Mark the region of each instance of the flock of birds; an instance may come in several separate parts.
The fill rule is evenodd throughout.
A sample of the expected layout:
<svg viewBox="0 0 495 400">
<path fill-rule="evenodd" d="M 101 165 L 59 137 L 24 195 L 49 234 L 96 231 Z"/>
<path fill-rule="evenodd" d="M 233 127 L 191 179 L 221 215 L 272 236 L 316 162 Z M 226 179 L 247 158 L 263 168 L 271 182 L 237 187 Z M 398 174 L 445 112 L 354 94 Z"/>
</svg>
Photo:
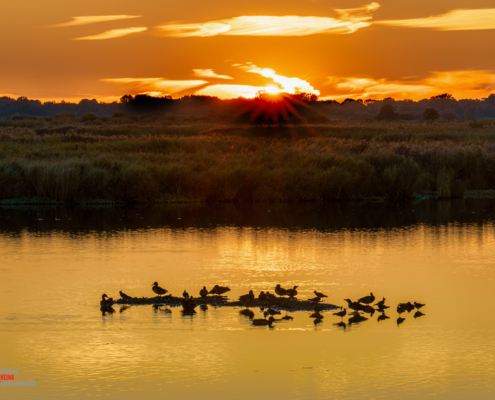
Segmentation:
<svg viewBox="0 0 495 400">
<path fill-rule="evenodd" d="M 274 316 L 281 315 L 280 311 L 273 309 L 270 304 L 271 300 L 284 297 L 296 300 L 298 285 L 288 289 L 283 289 L 279 283 L 274 289 L 276 295 L 262 290 L 257 297 L 251 289 L 249 293 L 239 297 L 239 301 L 244 304 L 246 308 L 241 310 L 240 314 L 250 318 L 253 326 L 267 326 L 271 328 L 276 321 L 292 320 L 293 316 L 286 315 L 278 319 Z M 380 313 L 376 321 L 381 321 L 391 318 L 384 313 L 391 307 L 385 304 L 385 298 L 375 303 L 376 297 L 371 292 L 370 295 L 362 297 L 355 302 L 349 299 L 344 299 L 347 303 L 347 308 L 341 306 L 341 311 L 331 314 L 342 319 L 339 323 L 333 324 L 345 329 L 347 325 L 342 318 L 349 316 L 348 323 L 350 325 L 368 320 L 365 315 L 373 316 L 375 312 Z M 397 308 L 398 317 L 397 325 L 402 324 L 406 319 L 402 317 L 403 313 L 415 310 L 414 319 L 425 315 L 419 310 L 426 305 L 416 302 L 398 303 Z M 313 304 L 313 311 L 310 317 L 314 319 L 315 326 L 321 323 L 324 317 L 322 313 L 324 309 L 320 302 L 329 296 L 314 290 L 315 297 L 307 300 Z M 195 309 L 197 305 L 193 297 L 184 290 L 181 302 L 183 315 L 192 315 L 196 313 Z M 200 297 L 205 298 L 209 295 L 221 295 L 231 290 L 227 287 L 216 285 L 209 291 L 204 286 L 199 292 Z M 103 314 L 116 312 L 112 307 L 116 302 L 104 293 L 100 305 L 100 309 Z M 259 307 L 264 317 L 255 319 L 255 313 L 249 308 L 255 299 L 264 302 Z M 160 297 L 169 292 L 165 289 L 160 287 L 156 281 L 152 286 L 152 291 Z M 134 299 L 121 291 L 119 296 L 124 300 L 128 301 Z M 199 306 L 204 311 L 208 310 L 207 304 Z M 156 309 L 162 305 L 154 305 Z M 170 308 L 165 310 L 167 312 L 171 312 Z"/>
</svg>

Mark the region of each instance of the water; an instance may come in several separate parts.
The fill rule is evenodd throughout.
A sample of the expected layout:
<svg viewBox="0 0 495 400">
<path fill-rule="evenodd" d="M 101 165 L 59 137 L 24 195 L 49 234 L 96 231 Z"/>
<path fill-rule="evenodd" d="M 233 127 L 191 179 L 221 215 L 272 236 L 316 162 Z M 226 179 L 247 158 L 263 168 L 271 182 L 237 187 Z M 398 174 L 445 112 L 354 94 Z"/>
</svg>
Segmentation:
<svg viewBox="0 0 495 400">
<path fill-rule="evenodd" d="M 250 399 L 254 398 L 319 399 L 401 398 L 490 399 L 495 389 L 495 326 L 489 306 L 495 303 L 495 214 L 492 200 L 408 203 L 397 206 L 348 204 L 258 205 L 208 205 L 129 208 L 0 208 L 0 368 L 19 368 L 18 380 L 36 380 L 36 387 L 0 387 L 0 399 L 90 398 L 99 396 L 112 399 L 188 399 L 199 398 Z M 344 298 L 356 299 L 373 292 L 379 301 L 385 295 L 390 319 L 378 323 L 376 314 L 367 321 L 344 328 L 334 325 L 341 320 L 328 312 L 316 329 L 307 312 L 293 312 L 294 321 L 277 323 L 275 329 L 252 327 L 235 307 L 211 308 L 185 318 L 176 307 L 169 314 L 148 306 L 134 306 L 103 317 L 98 305 L 102 292 L 117 298 L 119 289 L 133 296 L 152 296 L 151 284 L 155 281 L 177 296 L 185 289 L 196 296 L 203 285 L 230 285 L 230 299 L 252 290 L 256 291 L 299 285 L 299 298 L 313 297 L 313 289 L 329 294 L 328 302 L 345 306 Z M 394 305 L 406 301 L 426 303 L 423 317 L 413 318 L 414 310 L 399 327 Z"/>
</svg>

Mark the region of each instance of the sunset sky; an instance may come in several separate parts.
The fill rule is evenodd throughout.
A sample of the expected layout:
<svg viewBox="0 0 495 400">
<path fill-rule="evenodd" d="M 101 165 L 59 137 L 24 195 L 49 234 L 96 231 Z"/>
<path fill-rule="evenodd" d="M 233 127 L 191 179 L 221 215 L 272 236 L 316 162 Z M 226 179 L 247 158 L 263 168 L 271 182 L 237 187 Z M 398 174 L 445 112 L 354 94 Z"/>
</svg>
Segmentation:
<svg viewBox="0 0 495 400">
<path fill-rule="evenodd" d="M 83 98 L 113 101 L 125 94 L 147 93 L 159 96 L 168 94 L 177 97 L 189 94 L 213 95 L 223 98 L 252 97 L 258 90 L 315 93 L 323 99 L 407 97 L 416 100 L 445 92 L 453 93 L 456 98 L 483 98 L 495 91 L 495 54 L 491 48 L 495 40 L 495 3 L 491 0 L 384 0 L 373 2 L 358 0 L 289 0 L 263 1 L 257 0 L 167 1 L 163 0 L 117 1 L 18 0 L 3 3 L 0 15 L 0 46 L 3 52 L 0 67 L 0 96 L 77 101 Z"/>
</svg>

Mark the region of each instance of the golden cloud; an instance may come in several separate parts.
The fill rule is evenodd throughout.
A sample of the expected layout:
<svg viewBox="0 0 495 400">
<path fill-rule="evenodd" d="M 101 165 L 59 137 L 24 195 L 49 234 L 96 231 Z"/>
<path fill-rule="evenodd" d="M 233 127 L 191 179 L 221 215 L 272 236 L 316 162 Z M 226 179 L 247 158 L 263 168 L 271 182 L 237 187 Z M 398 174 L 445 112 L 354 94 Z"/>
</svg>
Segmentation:
<svg viewBox="0 0 495 400">
<path fill-rule="evenodd" d="M 155 96 L 175 94 L 192 88 L 206 84 L 209 82 L 202 80 L 169 80 L 161 78 L 115 78 L 113 79 L 101 79 L 100 81 L 125 85 L 127 90 L 131 93 L 149 94 Z"/>
<path fill-rule="evenodd" d="M 129 35 L 129 34 L 141 32 L 148 30 L 146 27 L 131 27 L 129 28 L 117 29 L 109 30 L 99 34 L 95 35 L 82 37 L 73 39 L 74 40 L 103 40 L 117 38 Z"/>
<path fill-rule="evenodd" d="M 76 26 L 96 23 L 128 19 L 141 17 L 142 16 L 126 15 L 108 15 L 104 16 L 80 16 L 72 17 L 72 21 L 56 25 L 52 25 L 52 27 L 61 27 Z"/>
<path fill-rule="evenodd" d="M 214 85 L 211 85 L 205 88 L 199 90 L 195 92 L 195 95 L 212 96 L 217 97 L 221 99 L 231 99 L 240 97 L 249 98 L 254 98 L 258 92 L 266 90 L 266 87 L 261 86 L 239 85 L 218 84 Z"/>
<path fill-rule="evenodd" d="M 220 35 L 253 36 L 302 36 L 325 33 L 344 34 L 352 33 L 371 24 L 371 13 L 381 6 L 377 3 L 372 3 L 363 7 L 350 9 L 337 9 L 338 18 L 310 16 L 243 16 L 227 19 L 202 23 L 176 24 L 168 24 L 157 27 L 164 36 L 181 37 L 206 37 Z"/>
<path fill-rule="evenodd" d="M 398 20 L 378 21 L 374 23 L 385 25 L 418 28 L 429 28 L 446 31 L 459 30 L 480 30 L 495 29 L 495 9 L 474 9 L 470 10 L 462 9 L 457 9 L 441 15 L 412 19 Z"/>
<path fill-rule="evenodd" d="M 217 74 L 211 69 L 193 69 L 194 75 L 196 76 L 208 78 L 225 79 L 235 79 L 227 75 L 221 75 Z"/>
</svg>

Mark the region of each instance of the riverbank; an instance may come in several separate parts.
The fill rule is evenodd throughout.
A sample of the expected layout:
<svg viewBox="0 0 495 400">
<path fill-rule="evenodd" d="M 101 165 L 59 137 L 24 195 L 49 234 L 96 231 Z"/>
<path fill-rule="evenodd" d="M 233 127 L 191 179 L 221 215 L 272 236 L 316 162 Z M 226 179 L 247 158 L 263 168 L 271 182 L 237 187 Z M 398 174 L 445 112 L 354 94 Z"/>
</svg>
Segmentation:
<svg viewBox="0 0 495 400">
<path fill-rule="evenodd" d="M 368 200 L 373 201 L 394 201 L 435 197 L 442 198 L 493 197 L 495 186 L 495 124 L 490 120 L 477 125 L 462 121 L 428 124 L 416 121 L 404 122 L 334 122 L 318 125 L 280 126 L 224 125 L 203 122 L 195 123 L 185 121 L 147 124 L 52 126 L 40 132 L 24 127 L 0 127 L 0 201 L 5 204 L 116 204 L 194 202 L 283 202 Z"/>
</svg>

